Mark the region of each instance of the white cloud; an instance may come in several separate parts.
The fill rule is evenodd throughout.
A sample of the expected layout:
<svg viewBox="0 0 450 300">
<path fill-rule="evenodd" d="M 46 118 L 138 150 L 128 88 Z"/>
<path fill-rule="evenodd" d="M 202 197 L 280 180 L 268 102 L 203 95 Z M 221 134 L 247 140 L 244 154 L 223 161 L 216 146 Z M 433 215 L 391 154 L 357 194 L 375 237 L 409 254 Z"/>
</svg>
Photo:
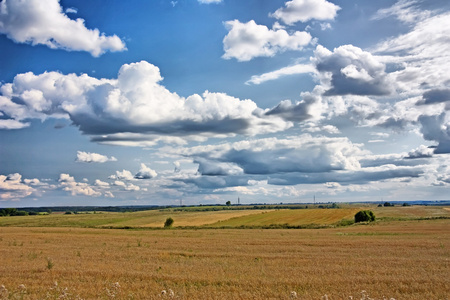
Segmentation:
<svg viewBox="0 0 450 300">
<path fill-rule="evenodd" d="M 65 10 L 66 14 L 73 13 L 73 14 L 77 14 L 78 12 L 79 11 L 75 8 L 73 7 L 69 7 L 71 8 L 68 8 Z"/>
<path fill-rule="evenodd" d="M 324 31 L 332 28 L 331 24 L 329 23 L 320 23 L 321 30 Z"/>
<path fill-rule="evenodd" d="M 385 40 L 372 49 L 373 52 L 379 55 L 378 60 L 398 66 L 398 71 L 392 73 L 395 81 L 400 89 L 411 94 L 417 94 L 428 88 L 442 88 L 447 86 L 450 79 L 450 75 L 447 71 L 450 67 L 450 61 L 449 57 L 450 49 L 450 12 L 436 14 L 415 23 L 413 28 L 407 33 Z"/>
<path fill-rule="evenodd" d="M 321 83 L 329 88 L 324 95 L 386 95 L 392 93 L 394 88 L 389 76 L 385 71 L 386 66 L 370 53 L 352 45 L 344 45 L 337 48 L 332 52 L 319 44 L 314 52 L 315 56 L 312 60 L 321 76 Z"/>
<path fill-rule="evenodd" d="M 141 189 L 140 187 L 130 183 L 129 185 L 125 186 L 125 190 L 130 191 L 140 191 Z"/>
<path fill-rule="evenodd" d="M 129 191 L 139 191 L 140 189 L 140 187 L 130 183 L 128 185 L 122 181 L 116 180 L 115 182 L 114 180 L 114 185 L 117 186 L 122 187 L 124 190 Z"/>
<path fill-rule="evenodd" d="M 405 23 L 415 23 L 424 19 L 430 16 L 430 11 L 421 9 L 415 6 L 420 1 L 414 0 L 400 0 L 391 7 L 378 10 L 372 18 L 372 20 L 378 20 L 386 18 L 391 16 L 395 16 L 399 20 Z"/>
<path fill-rule="evenodd" d="M 225 54 L 221 57 L 225 59 L 235 58 L 239 61 L 248 61 L 256 57 L 270 57 L 279 52 L 290 50 L 298 51 L 311 42 L 312 38 L 310 34 L 306 32 L 295 31 L 290 35 L 286 30 L 282 29 L 272 30 L 263 25 L 257 25 L 253 19 L 245 24 L 237 20 L 225 22 L 225 26 L 229 31 L 223 40 Z"/>
<path fill-rule="evenodd" d="M 64 49 L 70 51 L 86 51 L 97 57 L 108 51 L 122 51 L 126 49 L 125 45 L 117 35 L 110 36 L 106 36 L 97 29 L 92 30 L 85 27 L 83 19 L 72 20 L 64 14 L 58 0 L 24 0 L 20 1 L 8 0 L 3 0 L 0 5 L 0 33 L 5 34 L 11 39 L 18 43 L 29 43 L 33 45 L 43 44 L 53 49 Z M 73 12 L 72 8 L 66 12 Z"/>
<path fill-rule="evenodd" d="M 416 158 L 425 158 L 432 157 L 434 151 L 433 149 L 423 145 L 422 145 L 417 148 L 409 152 L 407 158 L 415 159 Z"/>
<path fill-rule="evenodd" d="M 81 151 L 77 151 L 77 157 L 76 161 L 78 162 L 95 163 L 103 163 L 111 161 L 116 161 L 118 160 L 114 157 L 107 157 L 107 156 L 95 153 L 85 152 Z"/>
<path fill-rule="evenodd" d="M 267 81 L 276 80 L 282 77 L 290 75 L 310 73 L 316 73 L 316 70 L 313 65 L 309 64 L 296 64 L 296 65 L 285 67 L 278 70 L 266 73 L 259 75 L 253 75 L 250 80 L 246 82 L 247 85 L 252 84 L 258 85 Z"/>
<path fill-rule="evenodd" d="M 157 172 L 148 167 L 143 163 L 141 163 L 140 169 L 138 173 L 134 176 L 134 178 L 139 179 L 149 179 L 153 178 L 157 176 Z"/>
<path fill-rule="evenodd" d="M 127 180 L 133 180 L 134 178 L 134 177 L 130 171 L 124 169 L 123 171 L 116 171 L 116 174 L 109 177 L 110 179 Z"/>
<path fill-rule="evenodd" d="M 285 3 L 285 7 L 279 9 L 274 12 L 270 16 L 281 20 L 288 25 L 292 25 L 297 22 L 306 22 L 313 19 L 318 20 L 333 20 L 340 9 L 340 7 L 332 3 L 325 0 L 293 0 Z"/>
<path fill-rule="evenodd" d="M 102 193 L 98 191 L 97 191 L 92 187 L 89 184 L 81 182 L 76 182 L 74 178 L 68 174 L 62 173 L 58 181 L 60 182 L 60 188 L 61 188 L 65 191 L 70 192 L 72 196 L 80 195 L 97 197 L 102 195 Z"/>
<path fill-rule="evenodd" d="M 14 173 L 7 176 L 4 175 L 0 175 L 0 201 L 10 200 L 14 200 L 22 198 L 30 195 L 33 193 L 34 189 L 27 184 L 22 183 L 22 176 L 18 173 Z"/>
<path fill-rule="evenodd" d="M 96 179 L 94 185 L 101 187 L 108 187 L 111 185 L 107 182 L 104 182 L 98 179 Z"/>
<path fill-rule="evenodd" d="M 96 79 L 85 74 L 79 75 L 72 74 L 66 75 L 56 72 L 47 72 L 37 76 L 30 72 L 17 75 L 12 83 L 3 84 L 0 88 L 0 109 L 9 120 L 25 122 L 33 118 L 45 119 L 49 117 L 58 118 L 69 118 L 83 133 L 91 135 L 95 142 L 116 143 L 132 146 L 141 145 L 150 146 L 159 141 L 179 144 L 191 139 L 200 140 L 212 136 L 222 137 L 238 134 L 251 135 L 281 131 L 293 125 L 276 116 L 267 117 L 259 107 L 251 100 L 241 100 L 222 93 L 205 92 L 201 95 L 196 94 L 184 98 L 168 90 L 159 83 L 162 79 L 159 68 L 145 61 L 121 66 L 117 79 Z"/>
<path fill-rule="evenodd" d="M 3 120 L 5 119 L 0 119 L 0 129 L 20 129 L 28 127 L 31 124 L 27 122 L 21 122 L 17 120 L 9 119 Z M 1 102 L 1 98 L 0 100 Z"/>
<path fill-rule="evenodd" d="M 122 181 L 117 180 L 115 181 L 114 182 L 115 187 L 116 186 L 124 187 L 127 185 Z"/>
<path fill-rule="evenodd" d="M 75 181 L 74 177 L 70 176 L 69 174 L 61 173 L 58 181 L 61 182 L 67 182 L 65 183 L 71 182 L 75 182 Z"/>
</svg>

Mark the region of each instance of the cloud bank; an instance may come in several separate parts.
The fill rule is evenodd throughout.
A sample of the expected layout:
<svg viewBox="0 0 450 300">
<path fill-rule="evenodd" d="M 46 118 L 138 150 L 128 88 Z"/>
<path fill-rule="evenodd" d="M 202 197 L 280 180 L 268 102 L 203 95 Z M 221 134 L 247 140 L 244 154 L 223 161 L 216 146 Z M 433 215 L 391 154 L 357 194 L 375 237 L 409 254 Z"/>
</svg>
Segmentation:
<svg viewBox="0 0 450 300">
<path fill-rule="evenodd" d="M 25 127 L 28 119 L 34 118 L 45 119 L 49 117 L 58 118 L 69 118 L 84 133 L 92 136 L 95 142 L 118 143 L 125 145 L 148 145 L 161 140 L 179 142 L 190 138 L 195 139 L 213 136 L 228 136 L 238 134 L 251 135 L 281 131 L 291 127 L 291 123 L 275 116 L 266 116 L 256 103 L 250 100 L 242 100 L 220 93 L 204 92 L 202 96 L 195 94 L 185 98 L 168 90 L 159 83 L 162 79 L 159 68 L 145 61 L 136 63 L 126 64 L 121 67 L 117 79 L 97 79 L 84 74 L 80 75 L 70 74 L 66 75 L 56 72 L 47 72 L 36 76 L 32 72 L 17 75 L 12 83 L 1 85 L 0 90 L 0 109 L 4 114 L 9 123 L 4 122 L 3 126 L 11 125 L 10 129 Z"/>
</svg>

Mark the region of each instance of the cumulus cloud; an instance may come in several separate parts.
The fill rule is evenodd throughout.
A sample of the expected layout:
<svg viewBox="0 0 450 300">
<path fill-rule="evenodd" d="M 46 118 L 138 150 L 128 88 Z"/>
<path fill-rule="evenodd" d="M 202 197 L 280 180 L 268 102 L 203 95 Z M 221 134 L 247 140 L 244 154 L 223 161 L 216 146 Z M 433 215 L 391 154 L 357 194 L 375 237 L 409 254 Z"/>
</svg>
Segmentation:
<svg viewBox="0 0 450 300">
<path fill-rule="evenodd" d="M 276 116 L 282 118 L 287 121 L 296 122 L 303 122 L 307 120 L 312 122 L 316 122 L 322 119 L 327 115 L 338 114 L 343 112 L 347 109 L 339 107 L 339 103 L 322 96 L 325 92 L 324 87 L 318 85 L 310 92 L 303 92 L 300 94 L 301 100 L 294 103 L 290 100 L 284 100 L 274 107 L 265 111 L 265 115 L 270 116 Z"/>
<path fill-rule="evenodd" d="M 232 163 L 224 162 L 220 162 L 199 157 L 194 160 L 194 164 L 195 163 L 199 164 L 198 171 L 201 175 L 213 176 L 234 175 L 243 174 L 243 169 L 236 165 Z"/>
<path fill-rule="evenodd" d="M 258 85 L 267 81 L 276 80 L 282 77 L 290 75 L 310 73 L 315 73 L 316 71 L 314 67 L 309 64 L 296 64 L 296 65 L 285 67 L 278 70 L 266 73 L 259 75 L 253 75 L 250 80 L 246 82 L 247 85 L 252 84 Z"/>
<path fill-rule="evenodd" d="M 332 3 L 325 0 L 293 0 L 285 3 L 285 7 L 279 9 L 269 15 L 284 22 L 285 24 L 292 25 L 297 22 L 306 22 L 314 19 L 317 20 L 332 20 L 335 18 L 340 7 Z"/>
<path fill-rule="evenodd" d="M 108 51 L 122 51 L 126 49 L 125 45 L 120 38 L 115 35 L 111 36 L 106 36 L 97 29 L 89 29 L 85 27 L 84 20 L 80 19 L 73 20 L 67 17 L 59 3 L 59 0 L 48 0 L 44 1 L 36 0 L 25 0 L 21 1 L 7 0 L 3 0 L 0 6 L 0 33 L 7 35 L 7 37 L 18 43 L 29 43 L 33 45 L 37 45 L 41 44 L 53 49 L 64 49 L 70 51 L 86 51 L 97 57 Z M 73 13 L 75 9 L 71 8 L 66 13 Z"/>
<path fill-rule="evenodd" d="M 419 121 L 422 126 L 421 128 L 421 132 L 426 140 L 439 142 L 434 152 L 435 153 L 450 153 L 450 122 L 449 117 L 445 112 L 437 116 L 420 116 Z"/>
<path fill-rule="evenodd" d="M 157 176 L 157 172 L 148 167 L 143 163 L 141 163 L 140 169 L 138 173 L 134 176 L 134 178 L 139 179 L 151 179 Z"/>
<path fill-rule="evenodd" d="M 276 29 L 272 30 L 263 25 L 259 25 L 253 20 L 246 23 L 242 23 L 237 20 L 224 22 L 229 32 L 223 40 L 225 54 L 221 57 L 225 59 L 235 58 L 239 61 L 248 61 L 256 57 L 270 57 L 280 52 L 291 50 L 300 51 L 313 40 L 309 33 L 305 32 L 296 31 L 290 34 L 284 29 Z"/>
<path fill-rule="evenodd" d="M 125 180 L 133 180 L 134 178 L 133 174 L 129 171 L 124 169 L 123 171 L 116 171 L 116 174 L 114 175 L 109 176 L 110 179 Z"/>
<path fill-rule="evenodd" d="M 114 156 L 110 157 L 103 155 L 95 153 L 85 152 L 81 151 L 77 151 L 77 156 L 76 160 L 77 162 L 96 163 L 103 163 L 111 161 L 117 161 L 117 160 Z"/>
<path fill-rule="evenodd" d="M 328 84 L 329 88 L 324 95 L 345 95 L 349 94 L 356 95 L 386 95 L 393 92 L 393 85 L 389 79 L 388 75 L 385 71 L 385 65 L 379 61 L 370 53 L 352 45 L 347 45 L 341 46 L 331 51 L 320 45 L 318 45 L 315 51 L 315 55 L 312 60 L 316 67 L 318 72 L 320 72 L 322 76 L 321 80 L 323 84 Z"/>
<path fill-rule="evenodd" d="M 60 118 L 69 118 L 83 133 L 91 135 L 94 142 L 119 143 L 130 146 L 146 142 L 162 141 L 179 143 L 186 139 L 197 139 L 212 136 L 228 136 L 238 134 L 251 135 L 281 131 L 293 125 L 277 117 L 266 117 L 252 100 L 243 100 L 221 93 L 204 92 L 202 96 L 195 94 L 185 98 L 171 92 L 159 83 L 162 79 L 159 68 L 145 61 L 122 65 L 117 80 L 97 79 L 84 74 L 80 75 L 71 74 L 66 75 L 56 72 L 47 72 L 37 76 L 30 72 L 17 75 L 13 82 L 1 86 L 0 107 L 6 118 L 24 123 L 31 118 L 45 119 L 49 117 Z"/>
<path fill-rule="evenodd" d="M 0 175 L 0 200 L 14 200 L 22 198 L 28 196 L 32 194 L 34 190 L 31 186 L 29 186 L 32 182 L 25 183 L 22 180 L 22 175 L 18 173 L 6 175 Z M 40 180 L 35 179 L 38 181 Z"/>
<path fill-rule="evenodd" d="M 72 196 L 80 195 L 97 197 L 102 195 L 102 193 L 98 191 L 97 191 L 87 183 L 81 182 L 76 182 L 74 178 L 68 174 L 62 173 L 60 176 L 58 181 L 60 185 L 60 188 L 65 191 L 70 192 Z"/>
<path fill-rule="evenodd" d="M 117 186 L 122 187 L 124 190 L 129 191 L 139 191 L 140 189 L 140 187 L 135 185 L 131 183 L 127 184 L 124 182 L 119 180 L 115 180 L 117 181 L 114 181 L 114 185 Z"/>
<path fill-rule="evenodd" d="M 432 157 L 433 153 L 434 153 L 434 149 L 431 148 L 423 145 L 422 145 L 417 148 L 409 152 L 407 157 L 406 158 L 410 159 L 423 158 L 427 158 Z"/>
</svg>

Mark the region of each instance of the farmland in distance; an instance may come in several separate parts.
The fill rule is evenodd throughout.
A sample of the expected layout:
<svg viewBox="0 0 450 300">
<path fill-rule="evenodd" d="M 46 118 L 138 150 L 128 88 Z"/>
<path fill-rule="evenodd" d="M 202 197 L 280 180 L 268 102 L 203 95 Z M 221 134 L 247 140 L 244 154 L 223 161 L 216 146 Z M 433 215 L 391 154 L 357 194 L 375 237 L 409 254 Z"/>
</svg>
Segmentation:
<svg viewBox="0 0 450 300">
<path fill-rule="evenodd" d="M 163 210 L 128 213 L 110 213 L 13 217 L 0 217 L 0 254 L 2 261 L 0 268 L 0 298 L 9 299 L 254 299 L 325 299 L 325 294 L 328 299 L 392 299 L 448 299 L 450 282 L 450 229 L 449 211 L 443 207 L 371 207 L 379 219 L 374 223 L 360 225 L 338 226 L 335 222 L 351 217 L 353 210 L 362 207 L 348 207 L 340 209 L 329 209 L 218 211 L 185 211 Z M 287 223 L 294 225 L 310 224 L 329 225 L 322 229 L 262 229 L 256 226 Z M 161 229 L 164 219 L 171 216 L 179 226 L 193 226 L 188 228 Z M 131 230 L 109 229 L 114 223 L 117 227 L 130 226 Z M 148 227 L 152 222 L 159 227 Z"/>
</svg>

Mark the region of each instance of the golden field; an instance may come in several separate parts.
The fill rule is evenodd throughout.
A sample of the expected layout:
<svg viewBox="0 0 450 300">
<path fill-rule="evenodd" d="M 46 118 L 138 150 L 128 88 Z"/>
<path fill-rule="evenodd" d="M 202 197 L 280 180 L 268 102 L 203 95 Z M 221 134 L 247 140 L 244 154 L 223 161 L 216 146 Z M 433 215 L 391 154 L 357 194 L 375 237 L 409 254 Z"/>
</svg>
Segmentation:
<svg viewBox="0 0 450 300">
<path fill-rule="evenodd" d="M 73 227 L 28 227 L 0 226 L 0 287 L 0 299 L 293 299 L 332 299 L 392 299 L 450 299 L 450 219 L 432 219 L 427 220 L 380 221 L 370 224 L 320 229 L 172 229 L 163 230 L 145 229 L 127 230 Z M 284 211 L 280 210 L 248 215 L 250 219 Z M 384 210 L 390 219 L 394 217 L 393 211 Z M 79 217 L 84 215 L 61 215 L 61 217 Z M 413 211 L 399 210 L 409 216 Z M 244 216 L 230 216 L 234 221 Z M 325 215 L 332 210 L 322 210 Z M 210 217 L 214 212 L 204 212 Z M 30 216 L 38 219 L 44 216 Z M 314 215 L 320 212 L 311 210 Z M 297 210 L 303 213 L 308 210 Z"/>
</svg>

